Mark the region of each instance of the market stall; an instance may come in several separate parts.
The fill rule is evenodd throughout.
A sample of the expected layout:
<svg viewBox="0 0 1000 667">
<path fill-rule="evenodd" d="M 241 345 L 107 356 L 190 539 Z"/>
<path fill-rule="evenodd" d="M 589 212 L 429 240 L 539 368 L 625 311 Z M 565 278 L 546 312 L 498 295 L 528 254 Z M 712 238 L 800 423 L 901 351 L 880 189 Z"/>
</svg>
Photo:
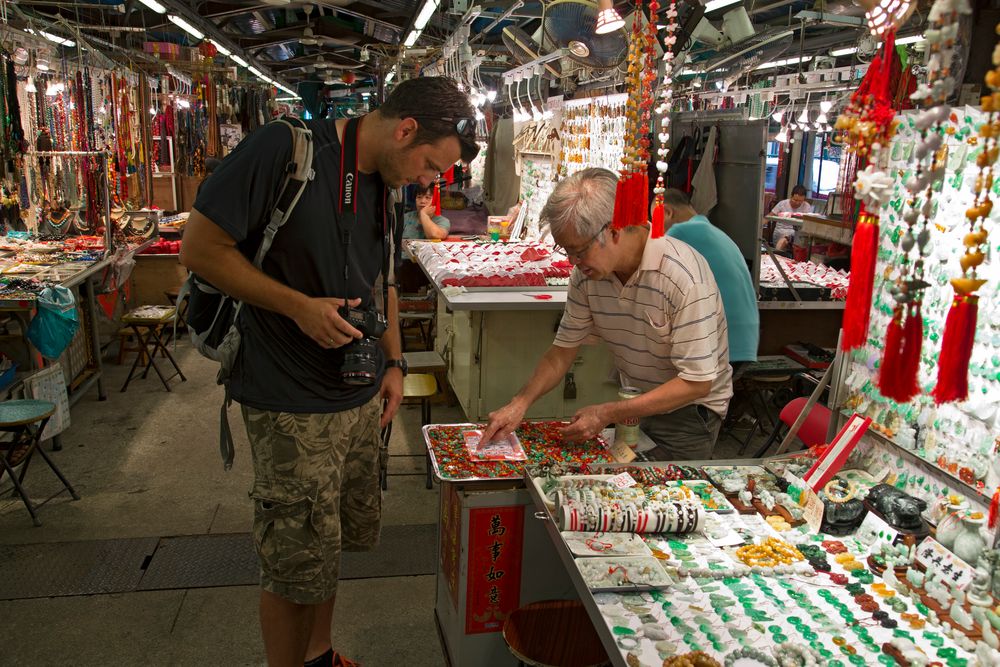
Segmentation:
<svg viewBox="0 0 1000 667">
<path fill-rule="evenodd" d="M 923 468 L 904 466 L 892 474 L 881 462 L 885 449 L 861 447 L 813 494 L 809 482 L 813 458 L 719 461 L 656 468 L 648 465 L 527 468 L 526 485 L 537 509 L 544 513 L 546 529 L 614 665 L 661 665 L 686 654 L 696 664 L 816 664 L 839 665 L 886 664 L 997 664 L 993 558 L 988 566 L 973 567 L 927 535 L 929 515 L 941 523 L 939 538 L 973 562 L 984 552 L 985 542 L 977 533 L 978 524 L 944 533 L 944 526 L 958 521 L 939 495 L 931 504 L 889 486 L 902 475 L 919 473 L 938 494 L 948 494 L 947 481 Z"/>
<path fill-rule="evenodd" d="M 526 464 L 599 463 L 613 460 L 603 442 L 561 443 L 557 433 L 558 422 L 525 424 L 516 434 L 516 446 L 480 451 L 475 424 L 425 425 L 423 433 L 439 488 L 439 540 L 435 618 L 449 664 L 516 665 L 501 636 L 504 618 L 521 605 L 540 600 L 572 596 L 573 586 L 560 564 L 540 522 L 535 520 L 530 497 L 524 487 L 523 469 Z"/>
</svg>

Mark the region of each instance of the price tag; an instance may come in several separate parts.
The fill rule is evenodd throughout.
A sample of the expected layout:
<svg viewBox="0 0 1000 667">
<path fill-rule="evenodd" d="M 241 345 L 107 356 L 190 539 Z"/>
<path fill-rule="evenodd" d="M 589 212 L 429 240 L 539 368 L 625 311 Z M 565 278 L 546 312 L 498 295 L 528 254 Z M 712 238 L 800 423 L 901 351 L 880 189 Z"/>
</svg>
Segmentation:
<svg viewBox="0 0 1000 667">
<path fill-rule="evenodd" d="M 615 442 L 610 447 L 610 452 L 614 460 L 619 463 L 628 463 L 632 461 L 636 458 L 636 452 L 623 442 Z"/>
<path fill-rule="evenodd" d="M 879 542 L 884 542 L 892 545 L 898 535 L 898 531 L 872 512 L 868 512 L 859 529 L 856 534 L 857 538 L 864 543 L 871 546 Z"/>
<path fill-rule="evenodd" d="M 940 575 L 943 580 L 961 590 L 965 589 L 973 580 L 975 573 L 975 569 L 955 555 L 932 538 L 928 536 L 917 548 L 916 561 L 924 565 L 927 570 L 933 570 Z"/>
<path fill-rule="evenodd" d="M 817 494 L 811 488 L 805 487 L 805 495 L 804 518 L 811 531 L 815 533 L 820 532 L 824 513 L 824 505 Z"/>
<path fill-rule="evenodd" d="M 619 489 L 623 489 L 631 487 L 637 484 L 636 480 L 627 472 L 623 472 L 609 479 L 607 484 Z"/>
</svg>

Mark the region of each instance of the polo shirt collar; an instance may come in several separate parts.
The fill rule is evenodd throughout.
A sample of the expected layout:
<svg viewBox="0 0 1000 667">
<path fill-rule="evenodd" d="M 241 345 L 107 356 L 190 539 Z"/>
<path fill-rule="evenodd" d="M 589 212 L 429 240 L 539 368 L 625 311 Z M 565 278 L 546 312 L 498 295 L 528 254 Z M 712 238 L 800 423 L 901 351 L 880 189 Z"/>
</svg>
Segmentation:
<svg viewBox="0 0 1000 667">
<path fill-rule="evenodd" d="M 647 237 L 639 268 L 640 271 L 645 271 L 658 270 L 662 260 L 666 252 L 667 245 L 666 236 L 655 238 Z"/>
</svg>

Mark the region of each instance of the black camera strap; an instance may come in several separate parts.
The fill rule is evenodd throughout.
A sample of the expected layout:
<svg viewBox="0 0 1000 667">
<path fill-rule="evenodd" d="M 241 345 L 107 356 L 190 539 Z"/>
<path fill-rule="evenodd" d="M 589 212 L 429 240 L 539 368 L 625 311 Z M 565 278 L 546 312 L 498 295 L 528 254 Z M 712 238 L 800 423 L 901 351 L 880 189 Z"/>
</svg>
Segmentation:
<svg viewBox="0 0 1000 667">
<path fill-rule="evenodd" d="M 346 290 L 349 282 L 352 235 L 357 219 L 357 192 L 359 185 L 358 142 L 362 118 L 351 118 L 345 126 L 342 145 L 340 172 L 340 200 L 339 205 L 341 242 L 345 250 L 344 277 Z M 391 227 L 388 221 L 387 208 L 388 189 L 382 181 L 380 176 L 376 174 L 379 184 L 375 205 L 375 218 L 382 220 L 383 242 L 383 259 L 382 274 L 383 308 L 387 316 L 388 303 L 389 267 L 391 251 Z"/>
</svg>

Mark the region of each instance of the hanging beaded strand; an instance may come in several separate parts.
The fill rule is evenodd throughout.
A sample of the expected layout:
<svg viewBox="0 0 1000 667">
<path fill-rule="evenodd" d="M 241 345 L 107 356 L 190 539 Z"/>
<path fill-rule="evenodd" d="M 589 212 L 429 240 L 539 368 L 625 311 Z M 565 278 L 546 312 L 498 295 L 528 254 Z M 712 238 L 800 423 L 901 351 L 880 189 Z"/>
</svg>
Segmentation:
<svg viewBox="0 0 1000 667">
<path fill-rule="evenodd" d="M 660 125 L 657 137 L 658 141 L 656 167 L 658 174 L 654 189 L 655 201 L 651 221 L 651 236 L 656 239 L 665 233 L 664 224 L 664 209 L 665 177 L 668 170 L 670 112 L 672 100 L 672 77 L 674 53 L 673 48 L 676 42 L 677 16 L 676 0 L 672 0 L 666 11 L 667 23 L 665 28 L 666 32 L 664 39 L 664 74 L 660 90 L 660 103 L 656 108 L 656 113 L 660 118 Z"/>
<path fill-rule="evenodd" d="M 978 295 L 974 293 L 987 281 L 978 277 L 978 267 L 984 262 L 988 239 L 988 233 L 985 224 L 994 206 L 990 196 L 994 180 L 994 165 L 998 157 L 1000 132 L 1000 44 L 996 44 L 992 56 L 993 68 L 985 75 L 985 82 L 991 93 L 982 98 L 982 109 L 989 115 L 978 131 L 983 140 L 982 152 L 975 158 L 980 171 L 975 182 L 975 200 L 965 214 L 970 227 L 962 242 L 966 250 L 959 260 L 963 276 L 950 280 L 955 294 L 946 321 L 938 367 L 937 384 L 932 393 L 936 404 L 954 401 L 964 401 L 968 396 L 968 375 L 978 316 Z M 995 30 L 1000 34 L 1000 23 Z"/>
<path fill-rule="evenodd" d="M 923 335 L 922 302 L 924 289 L 929 286 L 924 280 L 924 259 L 930 236 L 934 192 L 946 173 L 947 149 L 942 147 L 944 140 L 944 126 L 952 110 L 946 102 L 954 91 L 955 81 L 950 75 L 960 15 L 971 13 L 968 0 L 936 0 L 930 12 L 931 27 L 926 34 L 931 53 L 928 63 L 928 79 L 910 96 L 915 105 L 924 109 L 918 116 L 915 123 L 921 139 L 915 151 L 915 174 L 904 183 L 910 195 L 903 217 L 908 228 L 900 240 L 902 263 L 896 283 L 890 290 L 896 304 L 888 330 L 878 381 L 879 390 L 886 397 L 902 403 L 912 400 L 920 391 L 918 379 Z M 910 254 L 915 246 L 916 256 L 911 263 Z"/>
</svg>

